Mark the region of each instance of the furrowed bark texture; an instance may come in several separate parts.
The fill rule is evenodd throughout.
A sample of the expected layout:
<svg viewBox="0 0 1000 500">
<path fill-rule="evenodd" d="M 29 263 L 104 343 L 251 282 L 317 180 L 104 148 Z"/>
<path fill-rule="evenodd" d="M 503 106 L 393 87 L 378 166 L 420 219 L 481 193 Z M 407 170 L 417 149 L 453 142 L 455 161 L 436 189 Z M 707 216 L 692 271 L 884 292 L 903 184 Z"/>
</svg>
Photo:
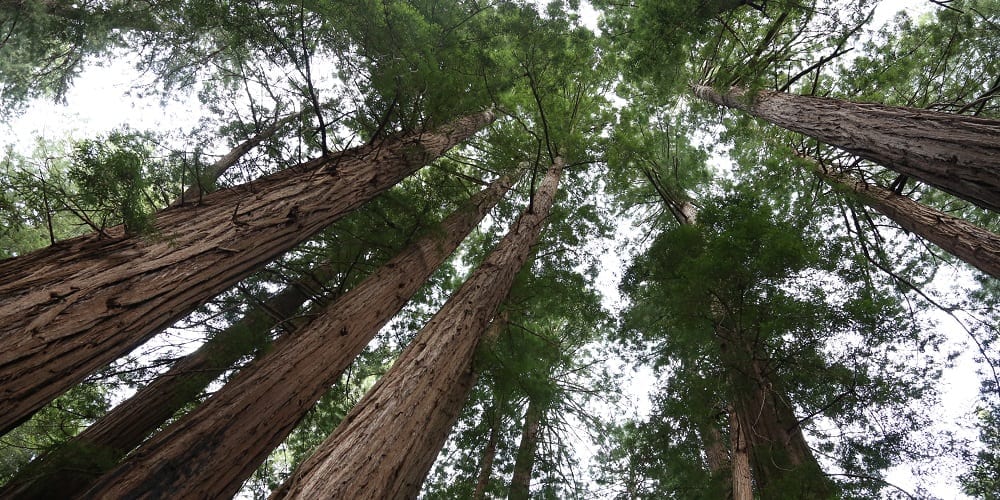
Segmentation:
<svg viewBox="0 0 1000 500">
<path fill-rule="evenodd" d="M 729 473 L 730 466 L 730 460 L 729 453 L 723 441 L 722 436 L 714 422 L 702 422 L 699 426 L 699 435 L 702 441 L 707 465 L 713 476 L 721 476 Z"/>
<path fill-rule="evenodd" d="M 470 277 L 418 334 L 390 370 L 348 415 L 336 430 L 271 498 L 403 499 L 416 497 L 427 473 L 459 414 L 475 380 L 473 365 L 474 354 L 488 323 L 509 291 L 515 276 L 527 260 L 550 211 L 562 167 L 562 159 L 557 159 L 535 194 L 533 206 L 521 215 L 504 238 Z"/>
<path fill-rule="evenodd" d="M 314 268 L 310 273 L 273 296 L 264 303 L 250 309 L 240 320 L 211 338 L 197 350 L 179 360 L 167 371 L 110 411 L 64 445 L 34 460 L 6 483 L 0 493 L 1 498 L 70 498 L 80 493 L 101 475 L 117 465 L 120 460 L 185 405 L 196 399 L 209 384 L 243 357 L 271 345 L 271 331 L 276 327 L 283 328 L 307 300 L 327 303 L 332 297 L 322 295 L 322 290 L 338 273 L 334 265 L 327 263 Z"/>
<path fill-rule="evenodd" d="M 917 202 L 905 196 L 899 195 L 890 190 L 855 179 L 848 175 L 818 166 L 814 170 L 822 179 L 834 187 L 855 195 L 863 202 L 895 222 L 904 229 L 914 233 L 980 270 L 1000 280 L 1000 235 Z"/>
<path fill-rule="evenodd" d="M 520 442 L 517 452 L 508 496 L 508 500 L 526 500 L 530 498 L 530 485 L 542 416 L 543 411 L 536 399 L 529 398 L 528 405 L 525 413 Z"/>
<path fill-rule="evenodd" d="M 753 500 L 752 480 L 747 438 L 736 412 L 731 406 L 730 411 L 730 424 L 732 456 L 731 466 L 732 480 L 732 500 Z"/>
<path fill-rule="evenodd" d="M 1000 211 L 1000 121 L 982 118 L 910 108 L 895 107 L 766 91 L 759 91 L 751 98 L 744 89 L 734 88 L 724 95 L 709 86 L 696 86 L 692 88 L 697 97 L 719 105 L 739 109 L 787 129 L 804 134 L 919 180 L 990 210 Z"/>
<path fill-rule="evenodd" d="M 0 336 L 5 348 L 0 354 L 0 434 L 5 433 L 84 377 L 131 350 L 202 303 L 238 282 L 263 264 L 305 240 L 479 130 L 494 118 L 492 111 L 466 117 L 432 132 L 404 135 L 380 143 L 349 150 L 328 158 L 317 159 L 241 186 L 207 195 L 199 205 L 168 208 L 157 215 L 156 234 L 146 237 L 126 237 L 121 227 L 109 229 L 108 236 L 88 235 L 0 263 Z"/>
<path fill-rule="evenodd" d="M 286 124 L 300 117 L 302 113 L 298 112 L 285 116 L 274 123 L 238 145 L 228 153 L 206 168 L 181 196 L 172 205 L 177 205 L 189 202 L 198 201 L 206 192 L 207 185 L 214 185 L 222 175 L 247 153 L 262 142 L 271 138 Z"/>
<path fill-rule="evenodd" d="M 120 466 L 103 476 L 83 496 L 89 498 L 220 498 L 234 496 L 242 483 L 295 426 L 320 397 L 330 388 L 386 322 L 392 318 L 509 189 L 511 181 L 502 177 L 443 222 L 440 229 L 418 240 L 328 307 L 298 333 L 280 339 L 268 354 L 248 366 L 198 408 L 142 445 Z"/>
</svg>

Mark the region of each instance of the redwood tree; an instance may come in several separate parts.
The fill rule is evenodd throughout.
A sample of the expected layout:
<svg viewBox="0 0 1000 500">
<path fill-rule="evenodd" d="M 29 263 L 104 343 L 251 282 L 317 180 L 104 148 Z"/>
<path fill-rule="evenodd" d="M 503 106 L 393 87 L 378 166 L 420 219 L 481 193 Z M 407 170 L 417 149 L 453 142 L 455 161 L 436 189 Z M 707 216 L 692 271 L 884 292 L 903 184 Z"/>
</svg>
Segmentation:
<svg viewBox="0 0 1000 500">
<path fill-rule="evenodd" d="M 888 106 L 762 90 L 751 93 L 735 87 L 724 93 L 705 85 L 693 86 L 694 95 L 702 99 L 723 106 L 739 109 L 792 131 L 801 133 L 931 185 L 990 210 L 1000 211 L 1000 121 L 996 120 L 920 109 Z"/>
<path fill-rule="evenodd" d="M 557 158 L 537 190 L 532 202 L 489 256 L 421 331 L 389 371 L 351 412 L 337 429 L 272 497 L 277 498 L 415 498 L 438 452 L 445 441 L 476 379 L 473 367 L 474 355 L 489 321 L 508 292 L 517 273 L 527 260 L 551 209 L 562 168 L 562 158 Z"/>
<path fill-rule="evenodd" d="M 996 278 L 1000 278 L 1000 235 L 964 220 L 915 201 L 891 190 L 855 178 L 834 168 L 817 165 L 814 169 L 818 176 L 835 188 L 850 194 L 895 222 L 905 230 L 910 231 L 931 242 L 967 263 Z"/>
<path fill-rule="evenodd" d="M 434 130 L 413 132 L 320 158 L 246 184 L 206 196 L 199 205 L 167 208 L 156 217 L 154 234 L 146 236 L 126 235 L 122 227 L 68 240 L 30 254 L 0 262 L 0 335 L 6 346 L 0 357 L 0 433 L 7 431 L 88 374 L 114 360 L 267 262 L 298 244 L 475 133 L 494 119 L 492 110 L 458 119 Z"/>
<path fill-rule="evenodd" d="M 501 177 L 442 223 L 441 228 L 421 238 L 327 308 L 297 334 L 281 338 L 267 355 L 251 364 L 194 411 L 156 435 L 134 452 L 128 461 L 101 477 L 85 497 L 139 497 L 166 490 L 177 496 L 218 498 L 232 495 L 274 447 L 282 441 L 317 400 L 327 391 L 385 323 L 395 315 L 512 185 L 508 177 Z"/>
</svg>

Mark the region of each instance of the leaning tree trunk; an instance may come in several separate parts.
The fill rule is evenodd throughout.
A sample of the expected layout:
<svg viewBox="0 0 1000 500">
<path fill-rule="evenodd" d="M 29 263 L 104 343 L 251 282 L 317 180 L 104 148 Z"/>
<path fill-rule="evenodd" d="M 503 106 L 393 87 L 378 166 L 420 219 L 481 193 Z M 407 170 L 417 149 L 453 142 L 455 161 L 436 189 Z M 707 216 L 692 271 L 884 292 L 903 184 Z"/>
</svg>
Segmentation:
<svg viewBox="0 0 1000 500">
<path fill-rule="evenodd" d="M 27 465 L 5 484 L 0 493 L 1 498 L 70 498 L 78 494 L 104 473 L 115 467 L 124 456 L 165 423 L 179 410 L 196 399 L 209 384 L 243 357 L 258 352 L 271 344 L 271 332 L 276 328 L 287 332 L 294 329 L 291 320 L 307 301 L 313 301 L 315 307 L 320 307 L 336 297 L 322 292 L 340 271 L 330 262 L 317 266 L 308 273 L 262 303 L 250 308 L 240 320 L 214 335 L 198 349 L 174 363 L 172 367 L 63 445 Z"/>
<path fill-rule="evenodd" d="M 172 205 L 178 205 L 186 203 L 199 201 L 207 192 L 211 191 L 210 186 L 215 186 L 219 178 L 234 165 L 247 153 L 264 141 L 272 137 L 288 123 L 302 116 L 302 111 L 295 113 L 289 114 L 263 129 L 244 141 L 200 172 L 196 172 L 195 179 L 190 185 Z"/>
<path fill-rule="evenodd" d="M 538 442 L 538 435 L 541 428 L 541 420 L 543 416 L 543 410 L 536 398 L 529 397 L 523 423 L 521 437 L 515 460 L 511 482 L 508 494 L 508 500 L 527 500 L 530 496 L 530 485 Z"/>
<path fill-rule="evenodd" d="M 536 192 L 532 204 L 513 225 L 509 232 L 471 276 L 419 333 L 386 375 L 372 388 L 328 439 L 295 472 L 271 498 L 309 498 L 392 499 L 416 498 L 425 477 L 457 418 L 475 380 L 473 365 L 474 354 L 488 322 L 509 290 L 517 273 L 527 260 L 550 211 L 562 167 L 562 160 L 558 158 Z"/>
<path fill-rule="evenodd" d="M 750 94 L 743 89 L 733 88 L 727 93 L 720 93 L 710 86 L 693 86 L 695 96 L 719 105 L 740 109 L 789 130 L 801 133 L 931 185 L 990 210 L 1000 211 L 1000 121 L 989 119 L 924 110 L 797 95 L 763 90 Z"/>
<path fill-rule="evenodd" d="M 408 134 L 308 162 L 235 188 L 206 195 L 199 205 L 168 208 L 158 215 L 153 236 L 125 236 L 121 227 L 61 242 L 50 247 L 0 263 L 0 338 L 5 344 L 0 356 L 0 434 L 4 433 L 89 374 L 132 349 L 196 307 L 241 280 L 263 264 L 305 240 L 482 128 L 494 118 L 492 111 L 462 118 L 435 131 Z"/>
<path fill-rule="evenodd" d="M 866 204 L 895 222 L 904 229 L 914 233 L 980 270 L 996 278 L 1000 278 L 1000 235 L 912 200 L 887 189 L 858 180 L 850 176 L 817 165 L 814 170 L 821 178 L 834 187 L 852 194 Z"/>
<path fill-rule="evenodd" d="M 91 498 L 155 497 L 158 492 L 170 492 L 172 496 L 190 498 L 219 498 L 232 496 L 251 473 L 288 434 L 314 404 L 329 389 L 385 323 L 395 315 L 506 192 L 512 183 L 502 177 L 445 220 L 439 229 L 423 237 L 388 262 L 341 298 L 331 304 L 298 333 L 279 340 L 268 354 L 248 366 L 198 408 L 139 447 L 125 463 L 103 476 L 84 496 Z"/>
</svg>

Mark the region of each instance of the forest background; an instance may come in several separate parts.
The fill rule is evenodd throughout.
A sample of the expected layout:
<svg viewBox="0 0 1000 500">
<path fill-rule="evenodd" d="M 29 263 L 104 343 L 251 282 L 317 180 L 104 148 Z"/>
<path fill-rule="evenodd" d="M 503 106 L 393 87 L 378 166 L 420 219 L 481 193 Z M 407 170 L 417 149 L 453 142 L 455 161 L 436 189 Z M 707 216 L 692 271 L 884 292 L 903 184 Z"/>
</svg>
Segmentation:
<svg viewBox="0 0 1000 500">
<path fill-rule="evenodd" d="M 393 210 L 440 211 L 499 162 L 538 157 L 556 141 L 576 161 L 566 197 L 533 265 L 538 281 L 522 277 L 506 307 L 524 316 L 486 358 L 479 383 L 422 490 L 427 498 L 474 495 L 491 442 L 497 456 L 485 487 L 493 494 L 514 494 L 532 401 L 547 401 L 524 487 L 540 497 L 690 497 L 708 493 L 691 488 L 713 474 L 708 446 L 698 437 L 698 407 L 718 408 L 720 398 L 703 401 L 694 379 L 712 371 L 688 366 L 704 361 L 705 344 L 681 339 L 677 331 L 702 331 L 689 317 L 651 320 L 642 303 L 691 307 L 675 292 L 644 290 L 636 274 L 676 280 L 678 270 L 649 256 L 651 251 L 677 251 L 694 236 L 671 232 L 678 207 L 690 199 L 730 239 L 741 230 L 723 223 L 768 207 L 776 215 L 755 232 L 771 245 L 787 251 L 770 272 L 790 278 L 767 293 L 799 289 L 803 306 L 829 316 L 796 314 L 802 325 L 775 327 L 791 339 L 799 329 L 830 327 L 826 335 L 804 336 L 817 346 L 816 364 L 789 371 L 795 407 L 817 459 L 842 496 L 953 497 L 959 489 L 976 497 L 996 498 L 990 478 L 996 476 L 995 281 L 846 197 L 831 218 L 813 197 L 837 197 L 811 174 L 788 170 L 806 150 L 819 161 L 859 169 L 873 183 L 892 186 L 898 176 L 740 115 L 700 104 L 684 88 L 692 82 L 829 94 L 857 100 L 993 116 L 996 69 L 989 56 L 998 39 L 996 2 L 930 2 L 909 7 L 910 17 L 892 18 L 893 2 L 818 3 L 805 15 L 789 2 L 743 2 L 718 12 L 652 16 L 651 27 L 629 9 L 653 8 L 641 2 L 631 5 L 583 5 L 528 6 L 538 20 L 511 24 L 529 43 L 489 56 L 525 73 L 498 98 L 513 126 L 498 126 L 465 150 L 442 159 L 435 171 L 450 182 L 428 175 L 365 215 L 389 222 L 382 242 L 363 237 L 351 244 L 392 246 Z M 288 59 L 264 61 L 247 76 L 205 54 L 163 57 L 126 46 L 85 47 L 65 78 L 30 88 L 4 87 L 10 143 L 6 158 L 4 255 L 15 256 L 59 239 L 131 220 L 126 193 L 105 190 L 103 198 L 87 192 L 88 152 L 131 151 L 142 159 L 148 204 L 135 219 L 179 193 L 178 166 L 217 158 L 281 113 L 292 113 L 294 125 L 245 157 L 219 183 L 238 185 L 312 152 L 342 148 L 446 114 L 430 87 L 456 92 L 411 58 L 427 57 L 428 38 L 407 39 L 405 28 L 387 40 L 373 40 L 384 26 L 362 26 L 360 34 L 332 23 L 339 56 L 357 66 L 339 67 L 317 49 L 307 69 L 297 47 L 250 39 L 241 42 L 288 50 Z M 349 248 L 348 237 L 376 222 L 360 220 L 339 227 L 328 243 L 310 243 L 240 284 L 61 397 L 4 437 L 4 478 L 15 477 L 26 461 L 66 441 L 184 355 L 292 281 L 317 248 Z M 529 192 L 523 185 L 367 348 L 336 386 L 240 488 L 243 496 L 267 496 L 338 423 L 495 242 Z M 904 178 L 906 195 L 996 230 L 996 215 Z M 844 301 L 863 282 L 877 292 L 866 306 L 839 312 L 816 304 Z M 400 8 L 410 22 L 427 15 L 422 5 L 383 2 Z M 426 195 L 427 186 L 450 183 L 451 200 Z M 382 257 L 363 251 L 351 259 L 372 270 Z M 308 109 L 321 95 L 340 105 L 320 114 Z M 385 64 L 364 50 L 398 55 L 403 65 Z M 234 366 L 197 398 L 201 401 L 239 369 Z M 839 371 L 833 380 L 809 380 L 815 370 Z M 723 411 L 714 414 L 727 438 L 733 432 Z M 861 332 L 889 321 L 898 324 L 870 337 Z M 787 234 L 806 243 L 792 250 Z M 833 269 L 817 257 L 841 259 Z M 24 69 L 5 65 L 4 78 Z M 868 358 L 869 368 L 844 363 Z M 342 75 L 360 78 L 352 90 Z M 365 44 L 356 60 L 345 55 Z M 823 281 L 822 293 L 805 285 Z"/>
</svg>

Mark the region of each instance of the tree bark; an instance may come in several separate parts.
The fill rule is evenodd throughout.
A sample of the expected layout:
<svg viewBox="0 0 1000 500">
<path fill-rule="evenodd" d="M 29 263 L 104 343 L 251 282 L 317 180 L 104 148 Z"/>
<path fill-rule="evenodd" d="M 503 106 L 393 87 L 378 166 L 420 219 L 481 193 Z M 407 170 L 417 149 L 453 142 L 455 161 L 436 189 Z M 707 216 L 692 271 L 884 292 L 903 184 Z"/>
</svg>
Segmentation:
<svg viewBox="0 0 1000 500">
<path fill-rule="evenodd" d="M 244 368 L 236 377 L 191 413 L 156 435 L 136 450 L 125 463 L 103 476 L 84 496 L 91 498 L 153 498 L 168 491 L 172 497 L 198 498 L 222 498 L 234 495 L 244 480 L 288 434 L 314 404 L 336 381 L 384 324 L 396 314 L 512 185 L 508 178 L 502 178 L 489 186 L 443 222 L 440 228 L 421 238 L 327 308 L 299 332 L 279 340 L 268 354 Z"/>
<path fill-rule="evenodd" d="M 512 477 L 508 494 L 508 500 L 528 500 L 530 496 L 530 486 L 538 440 L 538 434 L 540 430 L 543 411 L 537 400 L 529 397 L 528 404 L 524 418 L 521 437 L 515 460 Z"/>
<path fill-rule="evenodd" d="M 1000 279 L 1000 235 L 912 200 L 887 189 L 858 180 L 848 175 L 817 165 L 814 171 L 827 183 L 840 190 L 853 194 L 861 201 L 895 222 L 905 230 L 912 232 L 936 245 L 965 262 L 994 277 Z"/>
<path fill-rule="evenodd" d="M 180 409 L 197 398 L 208 385 L 241 358 L 271 346 L 271 333 L 276 327 L 291 331 L 290 321 L 307 301 L 312 300 L 320 307 L 335 297 L 319 293 L 340 273 L 330 262 L 319 266 L 263 303 L 252 308 L 238 321 L 215 335 L 196 350 L 178 361 L 166 372 L 138 391 L 62 446 L 32 461 L 4 485 L 0 498 L 70 498 L 80 493 L 102 474 L 115 467 L 122 458 L 167 421 Z"/>
<path fill-rule="evenodd" d="M 214 185 L 222 175 L 247 153 L 262 142 L 271 138 L 286 124 L 300 117 L 302 111 L 285 116 L 238 145 L 229 152 L 207 167 L 204 171 L 199 173 L 194 181 L 172 205 L 179 205 L 189 202 L 198 201 L 206 192 L 206 184 Z"/>
<path fill-rule="evenodd" d="M 483 500 L 491 478 L 502 424 L 502 414 L 500 410 L 501 405 L 495 401 L 491 408 L 489 437 L 480 461 L 479 471 L 477 478 L 476 486 L 472 496 L 472 500 Z"/>
<path fill-rule="evenodd" d="M 731 467 L 732 481 L 732 500 L 753 500 L 752 480 L 747 437 L 741 425 L 740 420 L 734 408 L 730 407 L 730 432 L 732 455 Z"/>
<path fill-rule="evenodd" d="M 435 131 L 408 134 L 308 162 L 232 189 L 205 195 L 201 204 L 169 208 L 157 215 L 155 235 L 125 237 L 122 226 L 66 241 L 32 253 L 0 262 L 0 336 L 6 347 L 0 354 L 0 434 L 5 433 L 90 373 L 128 352 L 202 303 L 246 277 L 263 264 L 305 240 L 413 172 L 492 121 L 494 113 L 486 112 L 460 119 Z"/>
<path fill-rule="evenodd" d="M 701 438 L 706 460 L 710 473 L 715 477 L 727 474 L 731 466 L 729 453 L 724 443 L 718 428 L 711 422 L 702 422 L 699 426 L 699 436 Z"/>
<path fill-rule="evenodd" d="M 419 333 L 390 370 L 350 413 L 336 430 L 271 498 L 302 498 L 399 499 L 416 497 L 427 473 L 457 418 L 474 382 L 473 359 L 488 322 L 508 292 L 517 273 L 527 260 L 550 211 L 562 167 L 562 159 L 558 158 L 535 193 L 532 204 L 513 225 L 509 232 L 471 276 Z"/>
<path fill-rule="evenodd" d="M 1000 121 L 989 119 L 924 110 L 797 95 L 761 90 L 750 96 L 744 89 L 734 88 L 724 95 L 709 86 L 698 85 L 692 88 L 697 97 L 716 104 L 742 110 L 786 129 L 801 133 L 916 179 L 990 210 L 1000 212 Z"/>
</svg>

